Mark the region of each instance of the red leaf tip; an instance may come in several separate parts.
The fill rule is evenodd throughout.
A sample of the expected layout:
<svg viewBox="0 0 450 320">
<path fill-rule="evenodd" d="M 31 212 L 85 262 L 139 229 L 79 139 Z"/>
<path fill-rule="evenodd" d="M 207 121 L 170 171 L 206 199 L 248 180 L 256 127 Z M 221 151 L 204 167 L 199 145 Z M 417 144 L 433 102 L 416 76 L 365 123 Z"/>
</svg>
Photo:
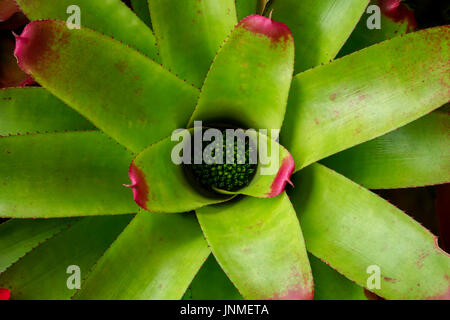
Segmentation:
<svg viewBox="0 0 450 320">
<path fill-rule="evenodd" d="M 293 187 L 293 183 L 289 180 L 295 168 L 294 160 L 290 154 L 284 158 L 281 166 L 271 186 L 271 192 L 266 195 L 270 198 L 277 196 L 283 192 L 287 183 L 291 184 Z"/>
<path fill-rule="evenodd" d="M 146 182 L 144 173 L 132 162 L 129 168 L 129 177 L 132 183 L 128 185 L 123 185 L 132 189 L 134 201 L 141 207 L 147 211 L 146 203 L 148 202 L 148 187 Z"/>
<path fill-rule="evenodd" d="M 0 300 L 10 300 L 10 291 L 11 290 L 7 289 L 0 288 Z"/>
<path fill-rule="evenodd" d="M 286 41 L 293 38 L 292 34 L 289 28 L 285 24 L 278 22 L 266 17 L 255 14 L 247 17 L 240 21 L 238 25 L 243 27 L 251 32 L 265 35 L 273 41 L 277 42 L 283 39 Z"/>
</svg>

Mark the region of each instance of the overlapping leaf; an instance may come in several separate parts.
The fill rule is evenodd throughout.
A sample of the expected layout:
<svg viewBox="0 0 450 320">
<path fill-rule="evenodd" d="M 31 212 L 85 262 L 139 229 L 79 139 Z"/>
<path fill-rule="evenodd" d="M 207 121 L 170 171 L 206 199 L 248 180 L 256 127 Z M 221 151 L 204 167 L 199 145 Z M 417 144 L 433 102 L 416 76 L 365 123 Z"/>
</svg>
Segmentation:
<svg viewBox="0 0 450 320">
<path fill-rule="evenodd" d="M 313 299 L 313 285 L 311 271 L 304 245 L 303 237 L 293 208 L 285 192 L 277 197 L 269 199 L 261 199 L 248 197 L 234 201 L 198 209 L 196 212 L 204 233 L 214 255 L 221 266 L 236 286 L 245 299 Z"/>
<path fill-rule="evenodd" d="M 296 47 L 296 61 L 295 72 L 297 73 L 319 65 L 323 63 L 327 63 L 335 57 L 344 44 L 356 25 L 369 1 L 367 0 L 349 0 L 345 1 L 335 0 L 304 0 L 300 1 L 296 0 L 278 0 L 273 2 L 273 18 L 288 25 L 294 36 Z"/>
<path fill-rule="evenodd" d="M 323 163 L 361 185 L 372 189 L 413 187 L 438 184 L 450 182 L 450 151 L 448 147 L 450 143 L 450 117 L 448 113 L 436 111 L 395 131 L 337 154 L 324 160 Z"/>
<path fill-rule="evenodd" d="M 203 0 L 189 1 L 167 0 L 149 0 L 148 3 L 150 8 L 152 23 L 157 40 L 162 62 L 164 66 L 189 82 L 200 88 L 217 51 L 237 21 L 234 0 Z"/>
<path fill-rule="evenodd" d="M 450 33 L 448 25 L 425 30 L 389 40 L 340 59 L 332 63 L 301 73 L 294 78 L 287 111 L 285 124 L 282 131 L 281 142 L 292 154 L 296 163 L 296 169 L 300 169 L 325 157 L 384 134 L 408 123 L 445 104 L 450 98 L 449 86 L 450 80 L 449 48 L 446 38 Z"/>
<path fill-rule="evenodd" d="M 27 26 L 18 42 L 16 55 L 22 68 L 32 74 L 38 82 L 55 95 L 85 116 L 106 133 L 133 151 L 138 152 L 150 144 L 170 134 L 172 130 L 185 126 L 197 99 L 198 91 L 185 83 L 148 58 L 112 39 L 87 29 L 69 30 L 64 23 L 52 20 L 32 22 Z"/>
<path fill-rule="evenodd" d="M 137 49 L 151 58 L 157 61 L 159 60 L 158 52 L 155 38 L 151 30 L 120 0 L 97 1 L 87 0 L 15 0 L 30 20 L 39 20 L 54 19 L 66 21 L 77 11 L 67 10 L 76 6 L 80 9 L 80 20 L 81 26 L 89 28 L 105 34 L 123 42 Z M 84 54 L 89 55 L 86 51 Z"/>
<path fill-rule="evenodd" d="M 36 217 L 62 217 L 107 214 L 122 214 L 136 212 L 138 208 L 133 201 L 128 190 L 122 184 L 128 182 L 127 171 L 128 167 L 133 158 L 132 154 L 100 132 L 94 131 L 76 132 L 20 136 L 0 138 L 0 216 L 25 218 Z"/>
<path fill-rule="evenodd" d="M 450 266 L 450 257 L 437 246 L 437 239 L 413 219 L 376 195 L 321 165 L 315 164 L 294 175 L 295 188 L 292 193 L 291 198 L 302 226 L 308 251 L 328 263 L 339 272 L 360 285 L 366 287 L 371 283 L 369 277 L 379 270 L 380 288 L 369 289 L 378 295 L 388 299 L 449 299 L 450 280 L 448 273 Z"/>
<path fill-rule="evenodd" d="M 91 268 L 130 220 L 131 215 L 122 215 L 124 216 L 92 217 L 84 218 L 69 228 L 57 235 L 29 253 L 5 272 L 0 275 L 0 287 L 11 289 L 11 298 L 16 300 L 27 299 L 38 299 L 42 300 L 53 299 L 69 299 L 76 291 L 70 286 L 76 280 L 72 276 L 78 269 L 82 278 L 86 276 Z M 73 265 L 75 269 L 68 269 Z"/>
<path fill-rule="evenodd" d="M 195 111 L 190 121 L 190 127 L 196 119 L 208 123 L 222 123 L 235 124 L 243 128 L 264 129 L 279 129 L 282 125 L 290 85 L 292 78 L 294 58 L 294 45 L 292 36 L 288 28 L 282 24 L 261 16 L 253 15 L 241 21 L 236 27 L 217 55 L 205 82 Z"/>
<path fill-rule="evenodd" d="M 183 295 L 192 279 L 208 256 L 210 251 L 203 237 L 195 217 L 186 213 L 169 215 L 159 214 L 139 213 L 98 262 L 81 289 L 74 298 L 79 299 L 136 299 L 140 300 L 155 299 L 180 299 Z"/>
</svg>

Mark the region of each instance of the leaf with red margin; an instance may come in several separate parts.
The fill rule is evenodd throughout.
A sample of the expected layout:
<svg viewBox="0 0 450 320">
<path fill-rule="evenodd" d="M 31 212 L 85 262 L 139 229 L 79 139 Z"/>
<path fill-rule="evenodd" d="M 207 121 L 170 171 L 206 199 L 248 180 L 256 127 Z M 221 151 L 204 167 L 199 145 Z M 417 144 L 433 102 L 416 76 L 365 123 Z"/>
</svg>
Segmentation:
<svg viewBox="0 0 450 320">
<path fill-rule="evenodd" d="M 450 256 L 440 249 L 437 244 L 437 238 L 410 217 L 378 196 L 322 165 L 314 164 L 294 175 L 293 180 L 296 185 L 290 196 L 301 223 L 308 251 L 328 263 L 340 273 L 361 286 L 368 287 L 367 280 L 373 273 L 367 272 L 368 266 L 378 266 L 380 270 L 380 289 L 369 289 L 385 299 L 450 299 Z"/>
<path fill-rule="evenodd" d="M 46 89 L 86 117 L 97 127 L 133 151 L 137 152 L 168 135 L 177 128 L 184 127 L 193 111 L 197 98 L 198 90 L 188 85 L 153 61 L 117 41 L 85 28 L 69 30 L 63 22 L 52 20 L 36 21 L 29 24 L 18 39 L 15 53 L 21 67 L 32 75 Z"/>
<path fill-rule="evenodd" d="M 31 21 L 53 19 L 60 20 L 65 22 L 71 15 L 66 12 L 70 5 L 77 5 L 81 11 L 81 23 L 82 27 L 90 28 L 118 40 L 135 48 L 155 61 L 159 61 L 158 51 L 155 38 L 152 32 L 122 1 L 118 0 L 99 1 L 85 0 L 15 0 L 20 6 L 22 10 Z"/>
<path fill-rule="evenodd" d="M 368 19 L 375 13 L 371 11 L 364 14 L 339 54 L 339 56 L 343 56 L 383 41 L 389 39 L 406 34 L 415 30 L 417 25 L 413 11 L 408 8 L 401 0 L 377 0 L 373 2 L 381 8 L 380 25 L 380 29 L 368 29 L 367 24 Z"/>
<path fill-rule="evenodd" d="M 280 129 L 283 122 L 290 85 L 292 79 L 294 59 L 294 44 L 291 32 L 285 25 L 262 16 L 252 15 L 242 20 L 235 28 L 218 53 L 204 83 L 196 109 L 190 120 L 189 126 L 193 126 L 193 121 L 200 120 L 206 124 L 216 122 L 234 124 L 242 128 L 265 129 Z"/>
<path fill-rule="evenodd" d="M 350 35 L 360 18 L 369 0 L 300 0 L 281 0 L 277 1 L 273 1 L 273 18 L 286 24 L 291 30 L 295 39 L 296 51 L 295 72 L 298 73 L 321 64 L 327 63 L 335 57 Z"/>
<path fill-rule="evenodd" d="M 262 199 L 246 197 L 239 200 L 207 207 L 196 210 L 201 227 L 215 257 L 220 265 L 245 299 L 304 300 L 313 298 L 313 280 L 301 230 L 293 208 L 287 195 L 283 193 L 277 197 L 268 199 Z"/>
</svg>

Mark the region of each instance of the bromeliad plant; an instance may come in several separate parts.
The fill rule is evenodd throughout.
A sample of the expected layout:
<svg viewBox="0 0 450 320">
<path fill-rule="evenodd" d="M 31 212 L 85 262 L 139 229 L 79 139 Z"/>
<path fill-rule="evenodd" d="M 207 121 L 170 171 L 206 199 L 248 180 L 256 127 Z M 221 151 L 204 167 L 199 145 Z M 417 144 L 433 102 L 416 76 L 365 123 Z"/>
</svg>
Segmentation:
<svg viewBox="0 0 450 320">
<path fill-rule="evenodd" d="M 271 0 L 272 17 L 257 16 L 258 1 L 232 0 L 157 0 L 131 1 L 141 20 L 119 0 L 16 0 L 31 22 L 17 39 L 15 53 L 21 68 L 33 77 L 43 88 L 12 88 L 0 92 L 0 216 L 14 218 L 0 225 L 0 287 L 9 290 L 13 299 L 180 299 L 242 299 L 308 299 L 315 298 L 364 299 L 363 287 L 386 299 L 445 299 L 450 297 L 450 257 L 438 247 L 437 239 L 414 220 L 367 189 L 398 188 L 449 183 L 449 114 L 436 109 L 449 102 L 449 29 L 447 25 L 404 35 L 411 27 L 411 18 L 399 1 L 381 1 L 383 20 L 390 28 L 369 39 L 360 36 L 364 20 L 352 32 L 367 6 L 367 0 Z M 248 129 L 281 129 L 279 168 L 272 176 L 261 175 L 261 163 L 240 183 L 215 185 L 207 179 L 200 185 L 186 173 L 186 168 L 171 161 L 172 133 L 176 128 L 192 128 L 194 120 Z M 67 6 L 76 4 L 81 8 L 81 29 L 67 29 Z M 346 54 L 389 37 L 394 28 L 399 36 L 332 61 L 345 44 Z M 230 189 L 231 193 L 205 192 L 205 185 Z M 212 172 L 211 166 L 194 169 L 201 178 Z M 75 294 L 77 268 L 82 272 L 81 288 Z M 122 184 L 127 182 L 128 172 L 135 200 Z M 294 187 L 284 190 L 291 173 Z M 259 135 L 271 145 L 278 145 L 278 141 Z"/>
</svg>

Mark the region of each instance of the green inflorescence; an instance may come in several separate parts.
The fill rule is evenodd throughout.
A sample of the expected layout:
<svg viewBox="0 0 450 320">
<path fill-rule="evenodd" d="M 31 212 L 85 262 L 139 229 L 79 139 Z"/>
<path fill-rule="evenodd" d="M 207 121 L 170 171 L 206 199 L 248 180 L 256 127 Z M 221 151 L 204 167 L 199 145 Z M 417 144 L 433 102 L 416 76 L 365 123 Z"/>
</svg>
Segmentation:
<svg viewBox="0 0 450 320">
<path fill-rule="evenodd" d="M 257 170 L 257 164 L 250 163 L 250 155 L 254 147 L 246 138 L 245 143 L 245 158 L 242 162 L 243 154 L 238 152 L 237 139 L 229 142 L 234 144 L 233 149 L 233 153 L 234 163 L 230 164 L 226 163 L 227 155 L 227 142 L 224 138 L 222 147 L 223 153 L 223 159 L 222 164 L 217 164 L 217 162 L 213 164 L 192 164 L 191 166 L 194 177 L 205 187 L 211 190 L 218 189 L 233 192 L 249 185 Z M 213 149 L 210 156 L 215 157 L 215 152 Z M 204 142 L 203 149 L 204 149 L 206 145 Z"/>
</svg>

